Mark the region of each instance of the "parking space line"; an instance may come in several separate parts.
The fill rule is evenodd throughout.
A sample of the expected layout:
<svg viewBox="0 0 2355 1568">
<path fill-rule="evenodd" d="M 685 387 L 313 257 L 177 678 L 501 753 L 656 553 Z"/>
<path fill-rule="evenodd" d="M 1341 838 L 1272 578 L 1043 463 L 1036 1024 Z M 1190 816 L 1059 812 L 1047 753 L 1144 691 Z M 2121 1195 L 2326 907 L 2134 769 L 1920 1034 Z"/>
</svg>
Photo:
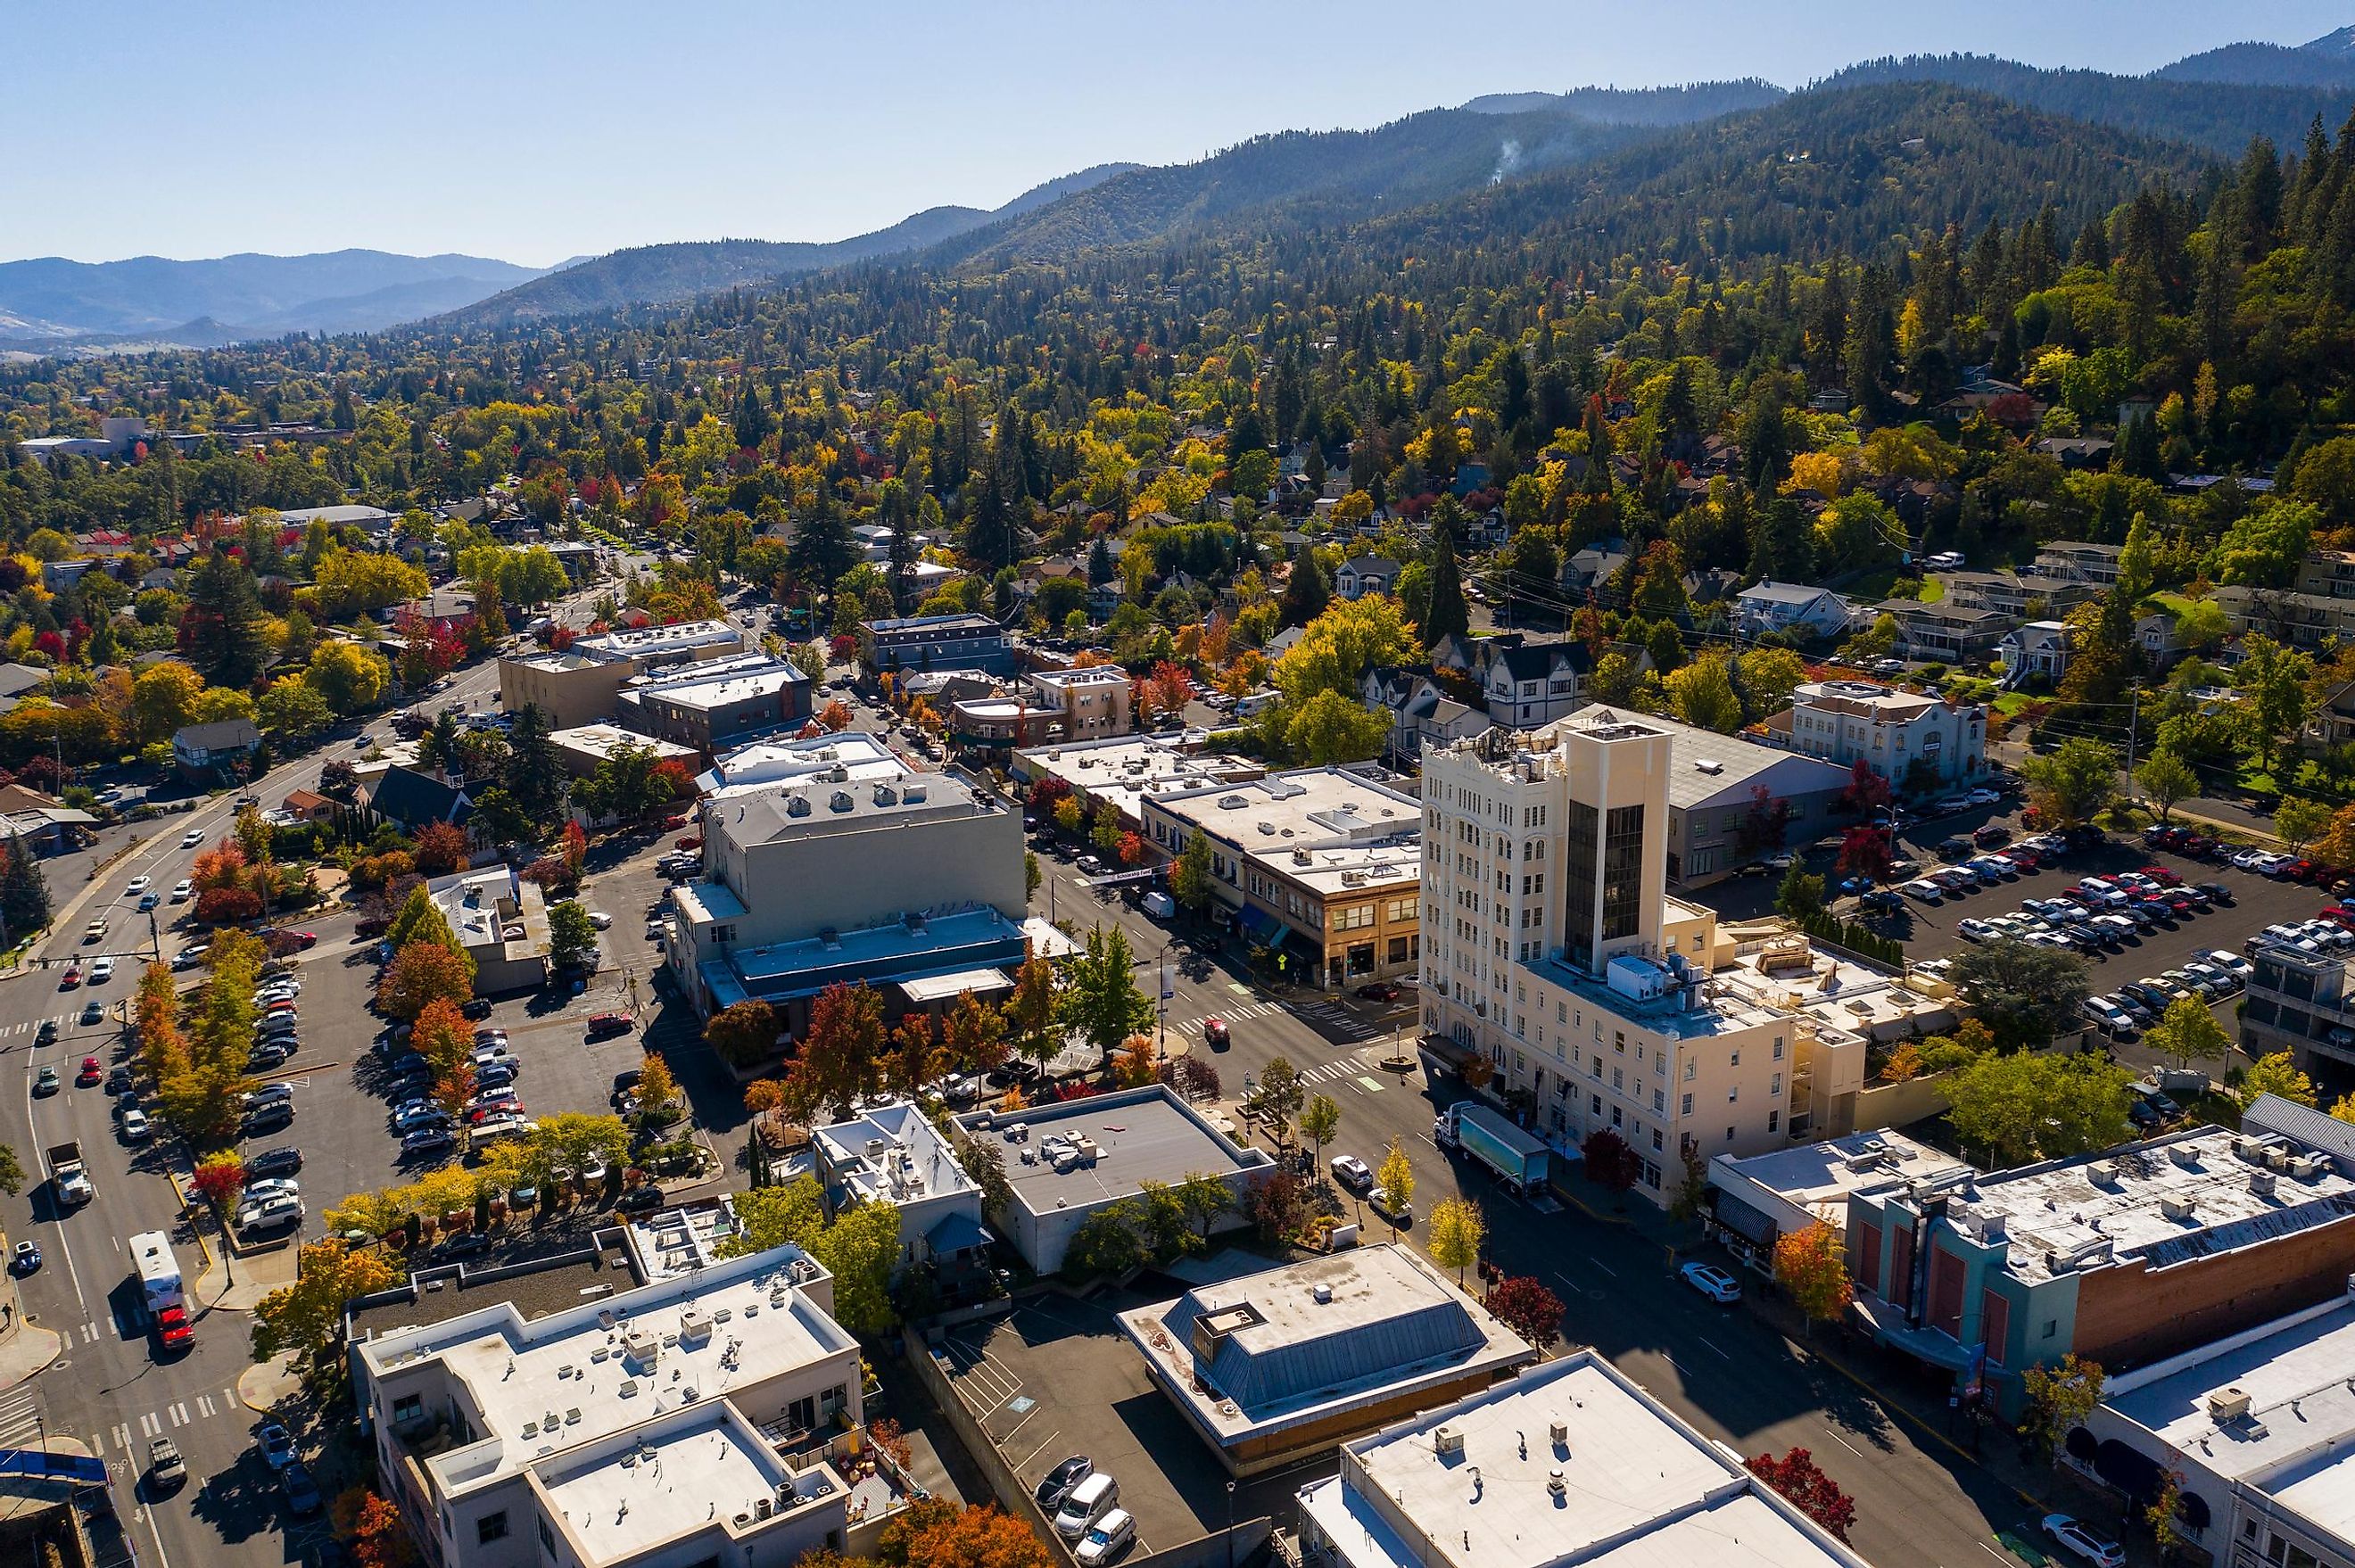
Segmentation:
<svg viewBox="0 0 2355 1568">
<path fill-rule="evenodd" d="M 1704 1336 L 1696 1335 L 1695 1338 L 1703 1345 L 1723 1359 L 1732 1360 L 1730 1355 L 1716 1346 Z"/>
<path fill-rule="evenodd" d="M 1842 1446 L 1861 1458 L 1861 1452 L 1839 1435 L 1838 1432 L 1828 1427 L 1827 1435 Z"/>
</svg>

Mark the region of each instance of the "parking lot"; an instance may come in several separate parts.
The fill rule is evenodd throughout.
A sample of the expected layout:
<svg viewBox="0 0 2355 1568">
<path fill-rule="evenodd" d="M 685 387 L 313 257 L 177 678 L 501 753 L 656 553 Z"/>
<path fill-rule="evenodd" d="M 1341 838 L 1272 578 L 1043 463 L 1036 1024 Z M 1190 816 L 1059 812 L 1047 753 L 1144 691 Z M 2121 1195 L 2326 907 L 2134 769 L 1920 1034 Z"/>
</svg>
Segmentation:
<svg viewBox="0 0 2355 1568">
<path fill-rule="evenodd" d="M 1225 1467 L 1147 1376 L 1142 1360 L 1113 1324 L 1114 1313 L 1178 1295 L 1188 1286 L 1147 1274 L 1137 1281 L 1144 1292 L 1110 1291 L 1088 1301 L 1058 1294 L 1027 1301 L 1007 1317 L 961 1325 L 938 1346 L 951 1385 L 1027 1491 L 1068 1456 L 1085 1455 L 1118 1482 L 1121 1504 L 1137 1520 L 1138 1540 L 1127 1555 L 1138 1559 L 1261 1516 L 1289 1521 L 1294 1489 L 1311 1473 L 1330 1473 L 1331 1456 L 1239 1482 L 1231 1499 Z"/>
<path fill-rule="evenodd" d="M 295 1117 L 291 1124 L 254 1135 L 242 1146 L 248 1150 L 291 1146 L 302 1149 L 306 1234 L 324 1233 L 325 1210 L 348 1195 L 399 1184 L 432 1167 L 432 1159 L 404 1163 L 387 1118 L 388 1064 L 376 1047 L 390 1034 L 389 1022 L 369 1009 L 379 971 L 376 941 L 356 936 L 357 912 L 346 907 L 298 923 L 320 940 L 293 961 L 301 984 L 302 1047 L 283 1067 L 264 1076 L 293 1086 Z M 590 1012 L 629 1009 L 632 979 L 641 998 L 651 1005 L 650 955 L 641 914 L 658 884 L 650 845 L 634 845 L 602 875 L 592 869 L 584 903 L 613 914 L 613 926 L 602 933 L 603 962 L 585 994 L 574 998 L 550 989 L 493 998 L 491 1014 L 475 1024 L 504 1029 L 522 1072 L 515 1085 L 532 1118 L 567 1113 L 609 1115 L 615 1073 L 638 1065 L 647 1043 L 640 1030 L 591 1040 L 584 1025 Z"/>
</svg>

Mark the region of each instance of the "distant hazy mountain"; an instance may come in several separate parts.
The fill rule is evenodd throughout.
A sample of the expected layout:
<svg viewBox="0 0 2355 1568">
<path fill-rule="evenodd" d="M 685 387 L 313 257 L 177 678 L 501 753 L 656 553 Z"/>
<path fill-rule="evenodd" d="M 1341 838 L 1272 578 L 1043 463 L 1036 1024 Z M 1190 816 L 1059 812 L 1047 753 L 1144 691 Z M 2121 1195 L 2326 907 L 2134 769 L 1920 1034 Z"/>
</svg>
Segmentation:
<svg viewBox="0 0 2355 1568">
<path fill-rule="evenodd" d="M 450 309 L 540 275 L 539 270 L 492 259 L 453 254 L 420 257 L 350 249 L 332 253 L 288 257 L 248 253 L 193 261 L 149 256 L 95 264 L 50 257 L 0 263 L 0 339 L 29 343 L 164 334 L 203 321 L 233 337 L 277 335 L 293 331 L 372 330 L 427 311 Z"/>
<path fill-rule="evenodd" d="M 1483 95 L 1461 106 L 1476 113 L 1495 114 L 1560 112 L 1609 124 L 1681 125 L 1772 104 L 1786 95 L 1786 90 L 1759 78 L 1638 90 L 1585 87 L 1561 93 L 1537 91 Z"/>
<path fill-rule="evenodd" d="M 2153 73 L 2159 80 L 2265 86 L 2341 88 L 2355 87 L 2355 26 L 2347 27 L 2299 47 L 2252 42 L 2233 44 L 2185 58 Z"/>
<path fill-rule="evenodd" d="M 670 303 L 735 286 L 764 283 L 783 276 L 927 247 L 1006 218 L 1025 214 L 1130 170 L 1132 164 L 1106 164 L 1060 177 L 1024 193 L 994 212 L 952 205 L 926 209 L 882 229 L 833 242 L 783 242 L 741 240 L 666 243 L 629 249 L 574 263 L 435 318 L 431 325 L 455 327 L 505 325 L 641 304 Z"/>
<path fill-rule="evenodd" d="M 1938 82 L 1984 92 L 2045 112 L 2195 146 L 2227 157 L 2240 154 L 2253 136 L 2264 133 L 2282 146 L 2296 144 L 2316 115 L 2334 128 L 2347 116 L 2347 93 L 2316 86 L 2281 86 L 2116 76 L 2093 70 L 2041 69 L 1987 56 L 1951 55 L 1870 60 L 1851 66 L 1812 86 L 1814 91 L 1888 82 Z"/>
</svg>

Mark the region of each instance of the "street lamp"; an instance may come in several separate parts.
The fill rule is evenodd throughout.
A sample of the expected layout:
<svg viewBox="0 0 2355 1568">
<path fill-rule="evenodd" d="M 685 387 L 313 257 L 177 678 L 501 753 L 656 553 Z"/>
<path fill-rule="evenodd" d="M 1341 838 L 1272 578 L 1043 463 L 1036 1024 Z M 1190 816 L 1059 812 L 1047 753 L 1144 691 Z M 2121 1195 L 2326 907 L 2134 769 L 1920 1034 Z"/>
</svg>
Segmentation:
<svg viewBox="0 0 2355 1568">
<path fill-rule="evenodd" d="M 1234 1568 L 1233 1509 L 1236 1483 L 1231 1477 L 1225 1483 L 1226 1499 L 1226 1538 L 1228 1568 Z"/>
</svg>

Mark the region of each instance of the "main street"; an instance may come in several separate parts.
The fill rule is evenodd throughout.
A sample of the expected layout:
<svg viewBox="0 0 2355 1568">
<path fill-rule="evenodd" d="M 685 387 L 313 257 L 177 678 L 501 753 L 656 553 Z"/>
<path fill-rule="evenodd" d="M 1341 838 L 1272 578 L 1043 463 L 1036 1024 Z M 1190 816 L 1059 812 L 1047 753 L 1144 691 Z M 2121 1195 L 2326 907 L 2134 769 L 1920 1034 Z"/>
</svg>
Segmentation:
<svg viewBox="0 0 2355 1568">
<path fill-rule="evenodd" d="M 1870 1561 L 1955 1568 L 2007 1558 L 1992 1538 L 1998 1529 L 2035 1538 L 2039 1515 L 2006 1485 L 1748 1308 L 1717 1307 L 1679 1279 L 1656 1231 L 1625 1222 L 1593 1189 L 1596 1212 L 1508 1197 L 1473 1164 L 1452 1162 L 1429 1138 L 1433 1112 L 1464 1094 L 1453 1076 L 1435 1081 L 1422 1068 L 1401 1078 L 1379 1066 L 1401 1037 L 1411 1056 L 1420 1033 L 1412 989 L 1396 1007 L 1305 987 L 1267 988 L 1247 983 L 1231 952 L 1196 955 L 1166 926 L 1104 890 L 1088 888 L 1071 863 L 1042 857 L 1055 912 L 1083 934 L 1096 921 L 1122 928 L 1138 956 L 1137 986 L 1154 998 L 1166 949 L 1172 995 L 1166 1004 L 1170 1047 L 1202 1051 L 1199 1019 L 1209 1015 L 1229 1022 L 1232 1049 L 1211 1054 L 1228 1103 L 1240 1098 L 1242 1082 L 1282 1055 L 1342 1107 L 1339 1135 L 1326 1154 L 1352 1153 L 1376 1166 L 1394 1136 L 1409 1153 L 1416 1176 L 1413 1212 L 1423 1215 L 1448 1195 L 1476 1199 L 1487 1219 L 1487 1254 L 1508 1275 L 1535 1275 L 1564 1301 L 1563 1342 L 1593 1345 L 1703 1433 L 1746 1456 L 1803 1445 L 1859 1504 L 1851 1540 Z M 1033 911 L 1048 912 L 1050 889 L 1042 884 Z M 1362 1209 L 1358 1215 L 1379 1236 L 1380 1222 Z M 1420 1246 L 1420 1224 L 1402 1234 Z"/>
<path fill-rule="evenodd" d="M 234 825 L 235 795 L 220 794 L 187 811 L 108 832 L 91 854 L 70 858 L 84 880 L 69 883 L 51 862 L 52 935 L 31 955 L 50 961 L 0 978 L 0 1141 L 16 1149 L 28 1175 L 25 1193 L 0 1202 L 9 1237 L 38 1243 L 44 1264 L 19 1285 L 28 1319 L 63 1338 L 59 1356 L 31 1384 L 51 1435 L 75 1437 L 107 1461 L 119 1516 L 139 1557 L 168 1564 L 282 1563 L 325 1530 L 322 1520 L 279 1531 L 285 1510 L 251 1443 L 261 1418 L 238 1399 L 237 1381 L 251 1361 L 247 1316 L 197 1309 L 194 1349 L 159 1360 L 144 1325 L 126 1238 L 153 1229 L 167 1232 L 192 1292 L 205 1262 L 168 1171 L 186 1169 L 186 1152 L 165 1136 L 142 1147 L 122 1142 L 103 1088 L 76 1084 L 77 1065 L 90 1054 L 110 1068 L 135 1054 L 121 1016 L 153 951 L 149 923 L 123 891 L 140 874 L 160 891 L 191 874 L 194 859 Z M 246 792 L 272 805 L 293 789 L 315 786 L 325 761 L 359 755 L 359 740 L 390 740 L 389 713 L 250 782 Z M 40 1151 L 79 1138 L 96 1193 L 79 1210 L 58 1209 Z M 364 1050 L 377 1021 L 367 1016 L 309 1019 L 304 1052 L 346 1059 Z M 496 658 L 457 672 L 428 701 L 480 709 L 496 706 Z M 151 1440 L 174 1440 L 188 1463 L 187 1484 L 160 1499 L 141 1483 Z M 116 957 L 117 974 L 105 987 L 59 990 L 63 960 L 90 961 L 104 953 Z M 64 1086 L 47 1097 L 31 1092 L 39 1068 L 54 1067 Z M 112 924 L 101 944 L 82 945 L 84 923 L 103 913 Z M 576 595 L 559 608 L 567 622 L 582 622 L 593 594 Z M 93 996 L 108 1008 L 103 1023 L 81 1025 L 81 1008 Z M 316 1232 L 320 1204 L 342 1194 L 314 1189 L 307 1230 Z M 295 959 L 298 965 L 337 961 L 325 946 Z M 186 912 L 189 905 L 165 903 L 155 912 L 160 923 Z M 43 1019 L 59 1024 L 54 1043 L 35 1043 Z M 165 956 L 191 938 L 161 932 Z M 272 1142 L 302 1143 L 302 1120 Z M 118 857 L 91 878 L 86 867 L 111 853 Z M 190 829 L 204 830 L 202 845 L 183 846 Z"/>
</svg>

